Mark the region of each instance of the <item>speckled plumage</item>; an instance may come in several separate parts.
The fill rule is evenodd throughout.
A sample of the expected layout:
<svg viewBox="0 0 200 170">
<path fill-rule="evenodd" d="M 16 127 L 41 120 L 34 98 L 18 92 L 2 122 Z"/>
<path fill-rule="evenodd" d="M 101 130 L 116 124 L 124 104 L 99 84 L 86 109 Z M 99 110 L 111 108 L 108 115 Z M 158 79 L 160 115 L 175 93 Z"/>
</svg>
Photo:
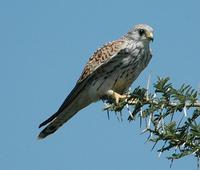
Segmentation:
<svg viewBox="0 0 200 170">
<path fill-rule="evenodd" d="M 110 59 L 110 57 L 116 54 L 122 47 L 122 44 L 125 42 L 122 40 L 118 40 L 116 41 L 110 42 L 106 44 L 101 48 L 100 48 L 90 57 L 88 62 L 85 67 L 82 74 L 81 75 L 79 80 L 77 81 L 80 82 L 82 81 L 87 77 L 98 67 L 105 62 Z"/>
<path fill-rule="evenodd" d="M 65 100 L 57 112 L 48 119 L 42 123 L 38 126 L 41 127 L 48 124 L 41 132 L 38 137 L 43 138 L 53 133 L 74 115 L 79 111 L 90 104 L 99 100 L 103 98 L 106 99 L 111 97 L 116 99 L 116 104 L 122 96 L 125 91 L 129 88 L 132 83 L 139 75 L 142 71 L 148 64 L 152 56 L 150 50 L 149 46 L 149 42 L 153 39 L 153 30 L 149 25 L 138 24 L 130 31 L 124 36 L 118 40 L 106 44 L 101 48 L 100 48 L 91 56 L 74 88 Z"/>
</svg>

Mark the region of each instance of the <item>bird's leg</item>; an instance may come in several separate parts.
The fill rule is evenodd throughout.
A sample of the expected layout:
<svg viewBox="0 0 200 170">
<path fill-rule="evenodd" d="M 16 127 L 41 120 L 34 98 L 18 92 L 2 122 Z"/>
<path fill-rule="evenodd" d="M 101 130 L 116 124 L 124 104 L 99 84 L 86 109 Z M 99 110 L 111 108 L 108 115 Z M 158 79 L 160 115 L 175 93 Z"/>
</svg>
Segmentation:
<svg viewBox="0 0 200 170">
<path fill-rule="evenodd" d="M 108 90 L 107 92 L 107 96 L 110 97 L 115 100 L 116 104 L 118 104 L 121 99 L 123 99 L 127 98 L 127 95 L 122 95 L 118 93 L 113 91 L 114 90 Z"/>
</svg>

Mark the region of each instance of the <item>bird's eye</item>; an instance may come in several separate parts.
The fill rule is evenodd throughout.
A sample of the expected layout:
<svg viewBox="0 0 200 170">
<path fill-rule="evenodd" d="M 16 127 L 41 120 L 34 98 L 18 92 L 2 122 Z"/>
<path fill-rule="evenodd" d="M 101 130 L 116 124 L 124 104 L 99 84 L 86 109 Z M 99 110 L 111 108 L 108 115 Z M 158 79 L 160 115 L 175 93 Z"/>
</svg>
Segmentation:
<svg viewBox="0 0 200 170">
<path fill-rule="evenodd" d="M 140 29 L 139 32 L 140 36 L 141 36 L 145 33 L 144 29 Z"/>
</svg>

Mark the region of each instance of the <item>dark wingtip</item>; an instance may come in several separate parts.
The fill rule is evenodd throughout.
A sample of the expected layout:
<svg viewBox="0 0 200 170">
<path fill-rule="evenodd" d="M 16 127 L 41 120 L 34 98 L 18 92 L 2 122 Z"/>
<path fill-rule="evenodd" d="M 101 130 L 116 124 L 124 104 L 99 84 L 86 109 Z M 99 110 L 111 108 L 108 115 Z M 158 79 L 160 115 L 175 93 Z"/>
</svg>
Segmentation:
<svg viewBox="0 0 200 170">
<path fill-rule="evenodd" d="M 46 122 L 42 122 L 39 126 L 39 128 L 40 128 L 46 124 Z"/>
<path fill-rule="evenodd" d="M 59 114 L 59 112 L 57 112 L 54 114 L 46 120 L 39 125 L 39 129 L 40 128 L 43 126 L 44 126 L 49 123 L 56 118 Z"/>
<path fill-rule="evenodd" d="M 49 122 L 53 120 L 53 119 L 54 118 L 50 119 L 52 117 L 49 118 L 40 124 L 39 127 L 40 129 L 43 125 L 44 126 L 49 123 Z"/>
<path fill-rule="evenodd" d="M 41 139 L 43 139 L 56 131 L 60 126 L 56 126 L 52 124 L 49 125 L 45 128 L 39 133 L 38 137 L 39 141 Z"/>
</svg>

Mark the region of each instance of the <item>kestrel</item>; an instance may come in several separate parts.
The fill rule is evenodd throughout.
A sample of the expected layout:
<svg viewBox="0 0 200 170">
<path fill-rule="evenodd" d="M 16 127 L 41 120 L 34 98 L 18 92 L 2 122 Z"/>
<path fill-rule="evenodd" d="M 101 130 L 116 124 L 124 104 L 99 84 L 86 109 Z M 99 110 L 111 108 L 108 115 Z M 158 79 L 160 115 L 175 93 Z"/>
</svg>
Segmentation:
<svg viewBox="0 0 200 170">
<path fill-rule="evenodd" d="M 132 83 L 135 80 L 148 64 L 152 56 L 150 46 L 149 48 L 150 41 L 153 41 L 153 30 L 150 26 L 143 24 L 138 24 L 129 31 L 129 32 L 119 39 L 108 43 L 99 49 L 91 56 L 75 86 L 71 92 L 67 97 L 56 113 L 39 125 L 39 128 L 43 126 L 47 125 L 40 133 L 38 137 L 41 139 L 53 133 L 66 122 L 78 112 L 90 104 L 99 100 L 104 99 L 113 99 L 117 103 L 122 99 L 126 97 L 125 93 Z"/>
</svg>

